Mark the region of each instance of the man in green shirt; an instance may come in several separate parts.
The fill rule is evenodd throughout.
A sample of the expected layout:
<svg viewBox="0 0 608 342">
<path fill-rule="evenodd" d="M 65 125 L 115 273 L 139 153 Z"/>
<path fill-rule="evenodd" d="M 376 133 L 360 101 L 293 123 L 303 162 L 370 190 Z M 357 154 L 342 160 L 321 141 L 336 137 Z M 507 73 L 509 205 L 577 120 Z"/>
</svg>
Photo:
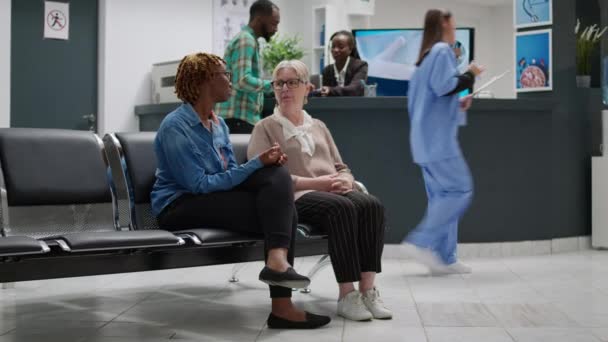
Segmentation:
<svg viewBox="0 0 608 342">
<path fill-rule="evenodd" d="M 264 98 L 264 92 L 272 92 L 270 81 L 261 79 L 262 68 L 257 38 L 261 37 L 268 41 L 276 33 L 280 19 L 279 8 L 269 0 L 256 0 L 250 8 L 250 17 L 249 24 L 242 29 L 231 41 L 226 48 L 224 56 L 227 70 L 232 73 L 231 79 L 233 90 L 231 98 L 227 101 L 219 104 L 216 109 L 217 115 L 222 116 L 232 133 L 251 133 L 256 122 L 260 121 Z"/>
</svg>

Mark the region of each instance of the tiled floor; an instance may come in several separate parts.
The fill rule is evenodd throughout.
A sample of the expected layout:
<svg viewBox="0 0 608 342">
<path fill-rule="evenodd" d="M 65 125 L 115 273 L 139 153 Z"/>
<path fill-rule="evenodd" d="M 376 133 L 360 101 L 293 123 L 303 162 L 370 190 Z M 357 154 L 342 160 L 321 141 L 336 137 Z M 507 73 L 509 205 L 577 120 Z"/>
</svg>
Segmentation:
<svg viewBox="0 0 608 342">
<path fill-rule="evenodd" d="M 608 252 L 587 251 L 571 254 L 495 259 L 469 259 L 475 273 L 465 276 L 429 277 L 423 268 L 407 260 L 386 259 L 378 284 L 385 301 L 394 312 L 394 319 L 389 321 L 357 322 L 345 321 L 335 315 L 337 290 L 331 268 L 324 269 L 314 281 L 312 294 L 294 293 L 294 299 L 299 305 L 314 312 L 331 314 L 333 320 L 328 327 L 312 331 L 276 331 L 265 329 L 265 320 L 269 311 L 268 291 L 256 278 L 262 263 L 249 263 L 240 275 L 241 282 L 236 284 L 227 283 L 232 265 L 172 270 L 168 271 L 17 283 L 14 288 L 0 290 L 0 342 L 19 341 L 73 342 L 244 341 L 328 341 L 489 342 L 591 342 L 608 341 Z M 297 259 L 296 268 L 304 273 L 313 265 L 314 258 Z"/>
</svg>

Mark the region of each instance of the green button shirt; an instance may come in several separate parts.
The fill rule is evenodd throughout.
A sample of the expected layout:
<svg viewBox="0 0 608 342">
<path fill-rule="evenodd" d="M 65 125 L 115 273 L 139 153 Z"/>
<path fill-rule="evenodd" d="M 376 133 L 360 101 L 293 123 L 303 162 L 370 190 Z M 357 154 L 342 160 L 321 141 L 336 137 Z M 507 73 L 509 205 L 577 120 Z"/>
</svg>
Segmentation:
<svg viewBox="0 0 608 342">
<path fill-rule="evenodd" d="M 250 26 L 245 26 L 233 39 L 226 48 L 224 58 L 227 63 L 226 69 L 232 72 L 232 82 L 233 90 L 231 98 L 227 101 L 217 105 L 216 114 L 224 118 L 234 118 L 243 120 L 253 125 L 259 121 L 262 110 L 264 98 L 264 92 L 272 92 L 270 81 L 261 79 L 262 66 L 259 54 L 259 45 L 253 31 Z"/>
</svg>

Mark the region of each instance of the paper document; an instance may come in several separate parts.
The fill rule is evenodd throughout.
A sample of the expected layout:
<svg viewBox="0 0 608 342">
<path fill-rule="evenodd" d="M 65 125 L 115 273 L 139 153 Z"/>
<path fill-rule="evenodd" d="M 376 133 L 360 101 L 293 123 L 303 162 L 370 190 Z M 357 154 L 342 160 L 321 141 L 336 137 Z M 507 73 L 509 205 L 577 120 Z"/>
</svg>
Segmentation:
<svg viewBox="0 0 608 342">
<path fill-rule="evenodd" d="M 493 77 L 487 82 L 474 91 L 472 95 L 474 96 L 483 90 L 487 88 L 491 85 L 505 76 L 510 73 L 510 70 L 506 70 L 506 71 L 499 75 Z"/>
</svg>

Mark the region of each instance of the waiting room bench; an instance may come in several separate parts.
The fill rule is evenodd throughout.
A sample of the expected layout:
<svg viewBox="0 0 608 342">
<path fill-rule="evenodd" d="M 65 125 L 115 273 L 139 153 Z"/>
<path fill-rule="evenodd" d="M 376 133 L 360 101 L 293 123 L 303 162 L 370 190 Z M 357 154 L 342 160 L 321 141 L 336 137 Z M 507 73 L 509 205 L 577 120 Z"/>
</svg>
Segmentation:
<svg viewBox="0 0 608 342">
<path fill-rule="evenodd" d="M 158 224 L 151 211 L 150 198 L 150 193 L 155 182 L 156 158 L 154 151 L 154 144 L 155 132 L 138 132 L 136 133 L 124 133 L 108 134 L 103 139 L 112 169 L 112 176 L 116 184 L 118 203 L 129 206 L 118 210 L 130 217 L 128 225 L 142 230 L 158 229 Z M 199 246 L 204 246 L 243 243 L 263 243 L 263 235 L 248 235 L 207 227 L 199 229 L 192 229 L 174 232 L 179 236 Z M 233 134 L 230 138 L 237 163 L 241 164 L 247 161 L 247 148 L 250 136 L 249 134 Z M 319 231 L 310 225 L 299 224 L 298 229 L 300 240 L 323 240 L 327 238 L 326 232 Z M 323 267 L 329 265 L 329 258 L 324 255 L 309 274 L 310 278 Z M 233 270 L 232 280 L 237 281 L 236 274 L 238 267 Z M 296 251 L 301 247 L 299 242 Z M 309 292 L 308 288 L 303 292 Z"/>
<path fill-rule="evenodd" d="M 263 242 L 261 236 L 244 235 L 211 227 L 175 232 L 160 230 L 150 212 L 149 193 L 153 183 L 156 164 L 153 148 L 154 133 L 121 133 L 105 136 L 103 142 L 92 132 L 50 129 L 0 128 L 0 283 L 52 278 L 141 271 L 263 260 Z M 302 226 L 298 228 L 303 238 L 297 240 L 296 256 L 327 255 L 326 235 L 310 227 Z M 231 136 L 237 157 L 241 161 L 245 160 L 248 136 Z M 329 263 L 326 256 L 314 270 Z"/>
</svg>

